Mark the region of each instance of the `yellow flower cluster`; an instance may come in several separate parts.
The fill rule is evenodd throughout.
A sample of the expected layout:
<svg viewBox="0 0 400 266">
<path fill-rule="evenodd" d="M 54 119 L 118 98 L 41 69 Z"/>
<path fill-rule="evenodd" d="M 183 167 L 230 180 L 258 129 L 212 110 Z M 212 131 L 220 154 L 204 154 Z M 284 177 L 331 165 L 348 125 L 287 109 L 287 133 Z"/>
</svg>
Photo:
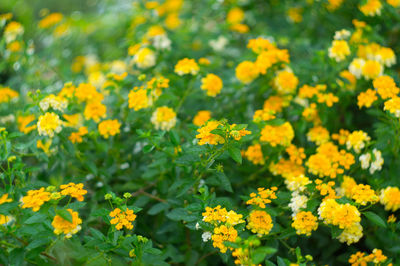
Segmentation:
<svg viewBox="0 0 400 266">
<path fill-rule="evenodd" d="M 219 248 L 221 253 L 226 253 L 226 252 L 228 248 L 224 245 L 224 241 L 233 242 L 237 241 L 236 240 L 238 235 L 237 230 L 233 227 L 224 225 L 220 225 L 220 226 L 214 228 L 213 234 L 211 238 L 213 241 L 213 246 L 217 248 Z M 231 248 L 229 247 L 229 249 L 233 249 Z"/>
<path fill-rule="evenodd" d="M 358 95 L 357 99 L 358 101 L 357 103 L 360 109 L 363 107 L 369 108 L 378 98 L 376 95 L 376 91 L 371 89 L 369 89 L 364 92 L 362 92 Z"/>
<path fill-rule="evenodd" d="M 352 147 L 356 153 L 360 153 L 360 151 L 364 148 L 366 143 L 368 143 L 371 139 L 366 132 L 361 131 L 363 130 L 357 130 L 359 131 L 354 131 L 347 136 L 346 146 L 349 151 Z"/>
<path fill-rule="evenodd" d="M 296 89 L 299 82 L 298 78 L 295 76 L 291 69 L 287 69 L 285 70 L 279 71 L 276 75 L 274 79 L 274 84 L 279 94 L 290 94 L 294 93 Z"/>
<path fill-rule="evenodd" d="M 388 110 L 389 112 L 393 114 L 398 118 L 400 118 L 400 97 L 397 97 L 397 96 L 387 100 L 384 104 L 384 110 Z"/>
<path fill-rule="evenodd" d="M 259 76 L 259 71 L 254 63 L 250 61 L 243 61 L 237 66 L 235 71 L 237 79 L 242 82 L 242 83 L 247 84 L 251 82 Z"/>
<path fill-rule="evenodd" d="M 63 195 L 67 195 L 71 197 L 75 198 L 79 201 L 83 201 L 84 199 L 83 195 L 87 194 L 87 190 L 83 189 L 84 186 L 83 183 L 79 183 L 77 184 L 70 182 L 72 183 L 61 185 L 60 187 L 62 196 Z"/>
<path fill-rule="evenodd" d="M 330 137 L 329 131 L 325 128 L 321 126 L 313 126 L 315 127 L 311 128 L 307 134 L 307 139 L 310 141 L 314 142 L 318 146 L 329 141 Z"/>
<path fill-rule="evenodd" d="M 221 124 L 219 121 L 208 121 L 205 125 L 197 130 L 200 133 L 196 135 L 197 140 L 198 138 L 199 140 L 198 144 L 201 145 L 207 144 L 214 145 L 225 143 L 225 139 L 221 136 L 210 132 L 218 128 Z"/>
<path fill-rule="evenodd" d="M 107 139 L 111 136 L 115 136 L 116 134 L 120 133 L 120 127 L 121 125 L 118 120 L 114 119 L 115 120 L 105 120 L 101 122 L 98 126 L 99 133 L 105 138 Z"/>
<path fill-rule="evenodd" d="M 260 141 L 263 142 L 267 142 L 273 147 L 280 145 L 285 146 L 289 146 L 291 142 L 294 137 L 294 132 L 292 127 L 290 123 L 289 122 L 285 122 L 284 124 L 278 126 L 268 125 L 267 125 L 262 129 L 261 134 Z"/>
<path fill-rule="evenodd" d="M 306 163 L 309 172 L 320 177 L 328 177 L 335 178 L 338 174 L 342 174 L 344 171 L 344 169 L 349 170 L 351 165 L 355 163 L 354 155 L 343 150 L 339 150 L 337 146 L 331 142 L 327 142 L 320 145 L 317 149 L 317 153 L 310 156 Z"/>
<path fill-rule="evenodd" d="M 7 87 L 8 88 L 0 88 L 0 103 L 8 102 L 13 99 L 18 97 L 19 95 L 19 93 Z"/>
<path fill-rule="evenodd" d="M 361 205 L 366 205 L 370 203 L 374 204 L 375 203 L 379 201 L 379 197 L 377 196 L 375 192 L 369 185 L 359 184 L 352 187 L 350 194 L 351 194 L 351 198 L 357 203 Z"/>
<path fill-rule="evenodd" d="M 50 194 L 51 193 L 47 192 L 43 187 L 38 190 L 30 190 L 26 193 L 28 194 L 22 198 L 22 208 L 32 208 L 33 212 L 37 212 L 44 203 L 50 200 Z"/>
<path fill-rule="evenodd" d="M 223 86 L 223 82 L 222 82 L 221 78 L 214 74 L 208 74 L 206 77 L 201 79 L 202 85 L 201 84 L 201 89 L 206 91 L 208 96 L 214 97 L 219 94 Z"/>
<path fill-rule="evenodd" d="M 265 211 L 261 210 L 254 210 L 252 211 L 251 211 L 247 219 L 248 219 L 248 223 L 246 227 L 254 233 L 255 233 L 261 236 L 264 235 L 268 235 L 271 230 L 273 226 L 272 220 L 270 215 Z"/>
<path fill-rule="evenodd" d="M 129 230 L 133 230 L 133 226 L 132 222 L 136 220 L 136 216 L 133 211 L 128 208 L 124 211 L 118 208 L 115 208 L 114 210 L 110 212 L 109 216 L 113 218 L 110 222 L 112 224 L 117 226 L 114 227 L 118 230 L 120 230 L 124 227 Z"/>
<path fill-rule="evenodd" d="M 252 192 L 250 195 L 251 199 L 249 199 L 246 203 L 246 204 L 251 205 L 255 205 L 260 207 L 261 208 L 265 208 L 266 206 L 266 204 L 271 203 L 271 199 L 275 199 L 277 198 L 275 192 L 279 189 L 276 187 L 271 187 L 270 189 L 260 188 L 257 189 L 258 192 L 256 193 Z"/>
<path fill-rule="evenodd" d="M 69 140 L 73 143 L 81 143 L 83 141 L 82 137 L 89 133 L 87 127 L 83 126 L 79 128 L 78 132 L 72 132 L 70 136 L 69 135 Z"/>
<path fill-rule="evenodd" d="M 292 227 L 296 229 L 296 233 L 299 235 L 303 234 L 307 236 L 310 236 L 312 231 L 317 230 L 318 226 L 317 217 L 314 216 L 311 212 L 307 211 L 301 211 L 296 214 L 293 218 L 293 220 Z"/>
<path fill-rule="evenodd" d="M 381 265 L 381 263 L 383 263 L 387 260 L 387 256 L 384 255 L 380 249 L 373 249 L 372 253 L 368 255 L 366 253 L 362 252 L 358 252 L 354 254 L 351 255 L 348 261 L 351 265 L 352 266 L 365 266 L 370 263 L 372 263 L 375 265 Z M 388 266 L 392 266 L 392 263 L 389 263 Z"/>
<path fill-rule="evenodd" d="M 35 130 L 37 126 L 38 125 L 34 124 L 29 126 L 28 125 L 35 120 L 35 116 L 33 115 L 29 115 L 25 116 L 18 116 L 17 120 L 18 126 L 19 131 L 24 132 L 22 133 L 27 134 L 33 130 Z"/>
<path fill-rule="evenodd" d="M 52 225 L 54 229 L 54 233 L 58 235 L 62 233 L 64 234 L 66 238 L 68 238 L 72 237 L 72 235 L 77 233 L 81 228 L 80 224 L 82 224 L 82 220 L 78 217 L 78 212 L 74 212 L 71 208 L 66 210 L 71 214 L 72 220 L 72 222 L 66 220 L 60 216 L 58 215 L 55 216 L 52 222 Z"/>
<path fill-rule="evenodd" d="M 181 76 L 187 74 L 195 75 L 197 74 L 199 70 L 199 66 L 198 65 L 194 59 L 185 58 L 181 60 L 175 65 L 175 70 L 174 68 L 175 73 L 176 73 Z"/>
<path fill-rule="evenodd" d="M 12 199 L 8 198 L 8 193 L 3 194 L 0 198 L 0 205 L 6 203 L 12 202 Z"/>
<path fill-rule="evenodd" d="M 360 224 L 361 218 L 360 213 L 356 207 L 348 203 L 342 204 L 337 203 L 335 199 L 330 199 L 328 198 L 323 201 L 319 207 L 318 212 L 320 219 L 324 221 L 325 224 L 329 224 L 337 226 L 344 231 L 338 236 L 340 242 L 347 242 L 347 244 L 358 242 L 362 235 L 362 227 Z"/>
<path fill-rule="evenodd" d="M 213 241 L 213 246 L 220 249 L 221 253 L 225 253 L 228 248 L 224 245 L 223 241 L 235 242 L 238 234 L 234 226 L 245 221 L 242 220 L 243 216 L 241 214 L 237 214 L 235 211 L 231 210 L 229 212 L 224 208 L 219 205 L 214 208 L 206 207 L 205 212 L 202 213 L 203 221 L 211 224 L 215 226 L 211 238 Z"/>
<path fill-rule="evenodd" d="M 175 126 L 177 121 L 175 112 L 173 109 L 166 106 L 161 106 L 163 107 L 158 107 L 153 113 L 151 117 L 151 123 L 156 127 L 154 128 L 159 129 L 168 131 Z"/>
<path fill-rule="evenodd" d="M 290 158 L 290 162 L 291 161 L 299 165 L 301 165 L 306 156 L 304 152 L 304 148 L 298 147 L 294 146 L 296 145 L 291 144 L 291 145 L 287 147 L 285 151 L 286 151 Z"/>
<path fill-rule="evenodd" d="M 343 61 L 349 54 L 350 56 L 350 48 L 346 40 L 335 40 L 332 42 L 332 46 L 329 49 L 329 57 L 334 59 L 338 62 Z"/>
<path fill-rule="evenodd" d="M 385 210 L 394 212 L 400 208 L 400 191 L 398 187 L 390 187 L 390 186 L 380 191 L 380 202 L 385 206 Z"/>
<path fill-rule="evenodd" d="M 255 144 L 248 147 L 244 154 L 245 157 L 254 164 L 256 165 L 258 164 L 263 165 L 265 164 L 265 160 L 262 152 L 261 145 L 259 144 Z"/>
<path fill-rule="evenodd" d="M 52 112 L 46 112 L 45 114 L 40 116 L 37 123 L 37 128 L 40 136 L 41 135 L 47 136 L 51 137 L 54 137 L 54 133 L 59 133 L 62 129 L 63 122 L 60 119 L 58 115 Z"/>
<path fill-rule="evenodd" d="M 193 119 L 193 124 L 200 127 L 201 126 L 203 126 L 208 121 L 211 119 L 211 112 L 207 110 L 200 110 L 195 116 Z"/>
</svg>

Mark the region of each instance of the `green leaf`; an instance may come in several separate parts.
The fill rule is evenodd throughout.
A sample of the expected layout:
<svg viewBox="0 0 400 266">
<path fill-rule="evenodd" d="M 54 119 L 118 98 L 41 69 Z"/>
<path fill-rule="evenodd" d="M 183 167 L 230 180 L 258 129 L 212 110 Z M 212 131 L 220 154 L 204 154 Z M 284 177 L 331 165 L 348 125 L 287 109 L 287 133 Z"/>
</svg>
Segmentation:
<svg viewBox="0 0 400 266">
<path fill-rule="evenodd" d="M 147 213 L 150 215 L 155 215 L 168 208 L 169 205 L 165 203 L 161 202 L 159 203 L 158 203 L 154 205 L 149 209 Z"/>
<path fill-rule="evenodd" d="M 60 209 L 56 211 L 56 214 L 63 218 L 65 220 L 71 223 L 72 223 L 72 216 L 70 212 L 64 209 Z"/>
<path fill-rule="evenodd" d="M 257 248 L 252 255 L 252 259 L 253 263 L 258 264 L 262 262 L 265 258 L 268 255 L 273 254 L 277 252 L 277 249 L 269 247 L 259 247 L 261 248 Z"/>
<path fill-rule="evenodd" d="M 224 173 L 218 172 L 216 174 L 218 180 L 221 184 L 221 187 L 227 191 L 229 192 L 233 192 L 230 180 L 229 179 Z"/>
<path fill-rule="evenodd" d="M 387 228 L 386 222 L 379 216 L 376 214 L 372 212 L 369 211 L 362 214 L 367 217 L 367 219 L 374 223 L 380 227 Z"/>
<path fill-rule="evenodd" d="M 149 145 L 145 145 L 143 148 L 143 152 L 145 153 L 148 153 L 152 151 L 155 147 L 154 145 L 148 144 Z"/>
<path fill-rule="evenodd" d="M 277 258 L 277 262 L 278 266 L 286 266 L 287 265 L 284 259 L 278 256 Z"/>
<path fill-rule="evenodd" d="M 36 213 L 25 221 L 25 224 L 29 224 L 42 223 L 46 218 L 46 216 L 45 215 L 40 213 Z"/>
<path fill-rule="evenodd" d="M 242 163 L 242 159 L 241 152 L 240 148 L 232 146 L 231 145 L 228 149 L 229 154 L 233 160 L 234 160 L 240 164 Z"/>
</svg>

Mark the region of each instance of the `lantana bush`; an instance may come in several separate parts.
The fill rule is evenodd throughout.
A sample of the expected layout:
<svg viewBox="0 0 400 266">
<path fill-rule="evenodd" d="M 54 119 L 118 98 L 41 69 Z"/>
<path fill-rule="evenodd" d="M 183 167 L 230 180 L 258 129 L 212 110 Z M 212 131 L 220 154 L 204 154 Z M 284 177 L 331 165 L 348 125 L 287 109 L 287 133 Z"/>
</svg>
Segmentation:
<svg viewBox="0 0 400 266">
<path fill-rule="evenodd" d="M 256 265 L 277 266 L 312 265 L 400 265 L 400 84 L 400 65 L 396 62 L 400 48 L 400 0 L 77 0 L 59 1 L 1 0 L 0 8 L 0 265 Z"/>
</svg>

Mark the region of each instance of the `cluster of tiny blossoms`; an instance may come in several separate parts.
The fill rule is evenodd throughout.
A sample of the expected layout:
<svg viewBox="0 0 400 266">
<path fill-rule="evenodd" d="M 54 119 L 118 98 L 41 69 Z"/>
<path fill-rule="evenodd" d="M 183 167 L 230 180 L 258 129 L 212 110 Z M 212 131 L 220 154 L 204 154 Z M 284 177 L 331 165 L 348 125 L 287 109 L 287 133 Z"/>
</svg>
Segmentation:
<svg viewBox="0 0 400 266">
<path fill-rule="evenodd" d="M 224 241 L 235 242 L 238 236 L 238 231 L 233 227 L 236 225 L 245 222 L 241 219 L 244 217 L 240 214 L 238 214 L 232 210 L 228 211 L 224 208 L 219 205 L 214 208 L 206 207 L 205 212 L 202 213 L 203 221 L 210 224 L 214 226 L 213 232 L 207 232 L 203 233 L 203 241 L 207 241 L 212 238 L 214 248 L 215 247 L 219 249 L 221 253 L 225 253 L 229 248 L 224 245 Z"/>
</svg>

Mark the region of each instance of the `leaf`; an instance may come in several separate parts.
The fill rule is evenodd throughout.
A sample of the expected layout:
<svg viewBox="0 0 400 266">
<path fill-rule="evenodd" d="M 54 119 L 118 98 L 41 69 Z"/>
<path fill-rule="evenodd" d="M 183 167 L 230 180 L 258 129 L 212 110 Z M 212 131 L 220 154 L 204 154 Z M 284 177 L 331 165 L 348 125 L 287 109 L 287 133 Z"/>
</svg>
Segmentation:
<svg viewBox="0 0 400 266">
<path fill-rule="evenodd" d="M 229 179 L 224 173 L 218 172 L 216 174 L 218 180 L 220 181 L 221 185 L 222 188 L 229 192 L 233 192 L 230 180 Z"/>
<path fill-rule="evenodd" d="M 278 256 L 277 258 L 277 262 L 278 266 L 286 266 L 287 265 L 283 258 L 282 258 Z"/>
<path fill-rule="evenodd" d="M 36 213 L 25 221 L 25 224 L 29 224 L 42 223 L 46 218 L 46 216 L 45 215 L 40 213 Z"/>
<path fill-rule="evenodd" d="M 228 152 L 232 159 L 239 163 L 240 165 L 242 162 L 241 150 L 238 147 L 232 146 L 228 148 Z"/>
<path fill-rule="evenodd" d="M 168 204 L 160 202 L 161 203 L 158 203 L 154 205 L 149 209 L 147 213 L 150 215 L 155 215 L 168 208 Z"/>
<path fill-rule="evenodd" d="M 367 218 L 369 220 L 374 223 L 380 227 L 387 228 L 386 222 L 379 216 L 376 214 L 372 212 L 368 211 L 368 212 L 363 213 Z"/>
<path fill-rule="evenodd" d="M 152 151 L 155 147 L 154 145 L 148 144 L 149 145 L 145 145 L 143 148 L 143 153 L 148 153 Z"/>
<path fill-rule="evenodd" d="M 252 255 L 252 260 L 254 264 L 258 264 L 262 262 L 265 258 L 268 255 L 273 254 L 277 252 L 277 249 L 269 247 L 259 247 L 261 248 L 257 248 Z"/>
<path fill-rule="evenodd" d="M 70 212 L 64 209 L 60 209 L 56 211 L 57 216 L 58 215 L 65 220 L 71 223 L 72 223 L 72 216 Z"/>
</svg>

